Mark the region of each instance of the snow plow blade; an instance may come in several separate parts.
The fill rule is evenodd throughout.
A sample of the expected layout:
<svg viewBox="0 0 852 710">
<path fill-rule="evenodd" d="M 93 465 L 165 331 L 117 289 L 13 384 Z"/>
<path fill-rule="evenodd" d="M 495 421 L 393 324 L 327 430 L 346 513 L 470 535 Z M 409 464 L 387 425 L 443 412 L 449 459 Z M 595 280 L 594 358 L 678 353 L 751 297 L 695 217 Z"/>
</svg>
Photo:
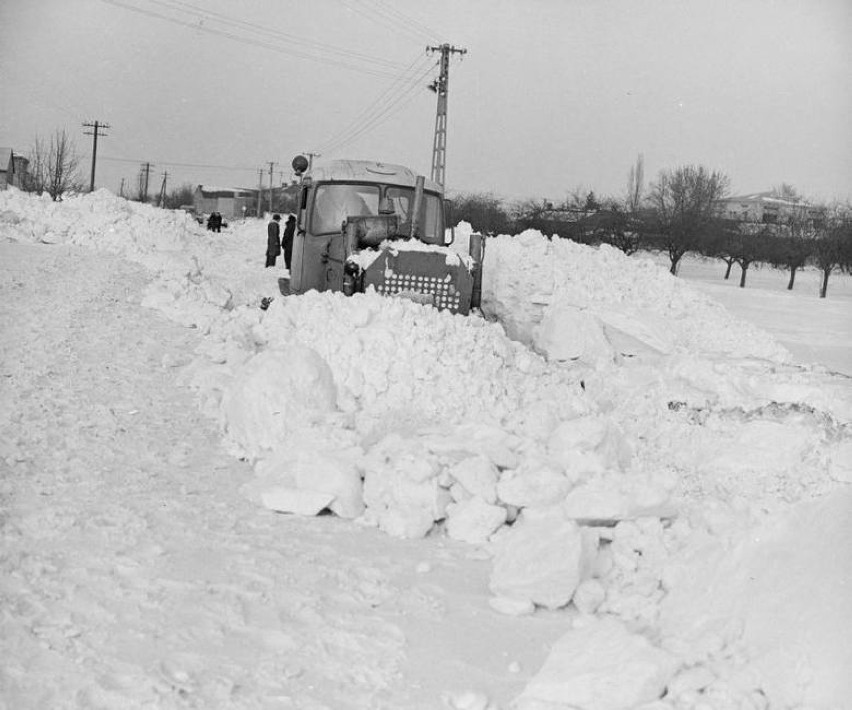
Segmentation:
<svg viewBox="0 0 852 710">
<path fill-rule="evenodd" d="M 470 312 L 475 279 L 475 275 L 458 258 L 456 264 L 448 264 L 448 260 L 458 257 L 438 252 L 383 249 L 380 254 L 362 273 L 361 290 L 366 291 L 371 285 L 381 295 L 402 297 L 457 314 L 466 315 Z"/>
</svg>

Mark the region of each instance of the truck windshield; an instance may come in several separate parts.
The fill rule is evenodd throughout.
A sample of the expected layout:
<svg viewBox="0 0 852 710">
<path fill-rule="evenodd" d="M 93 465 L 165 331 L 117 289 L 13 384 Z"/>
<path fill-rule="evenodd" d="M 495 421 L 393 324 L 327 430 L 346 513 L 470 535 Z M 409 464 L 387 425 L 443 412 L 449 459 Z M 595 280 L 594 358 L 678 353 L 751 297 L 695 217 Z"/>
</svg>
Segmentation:
<svg viewBox="0 0 852 710">
<path fill-rule="evenodd" d="M 311 230 L 314 234 L 323 234 L 339 232 L 344 221 L 350 216 L 366 216 L 379 214 L 379 185 L 341 184 L 323 184 L 317 187 Z"/>
<path fill-rule="evenodd" d="M 421 217 L 421 221 L 418 231 L 418 236 L 425 242 L 443 244 L 443 238 L 440 227 L 440 200 L 435 194 L 424 193 L 423 213 Z M 410 224 L 410 212 L 413 207 L 414 199 L 414 188 L 388 187 L 386 194 L 394 208 L 395 213 L 400 216 L 400 222 L 405 225 Z"/>
<path fill-rule="evenodd" d="M 371 184 L 320 184 L 316 190 L 311 229 L 312 234 L 327 234 L 340 232 L 343 222 L 350 216 L 374 216 L 379 215 L 380 200 L 383 190 L 385 199 L 389 201 L 400 221 L 404 234 L 408 233 L 414 200 L 414 188 Z M 441 202 L 437 195 L 424 192 L 423 211 L 417 233 L 421 240 L 431 243 L 443 244 Z"/>
</svg>

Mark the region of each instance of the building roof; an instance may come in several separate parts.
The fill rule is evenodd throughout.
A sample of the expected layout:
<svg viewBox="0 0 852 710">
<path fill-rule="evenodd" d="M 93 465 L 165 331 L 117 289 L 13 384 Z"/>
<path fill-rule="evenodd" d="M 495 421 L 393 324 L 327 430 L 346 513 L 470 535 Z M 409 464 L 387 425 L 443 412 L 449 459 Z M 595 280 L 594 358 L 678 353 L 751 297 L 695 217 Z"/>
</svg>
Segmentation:
<svg viewBox="0 0 852 710">
<path fill-rule="evenodd" d="M 809 206 L 809 204 L 803 200 L 792 200 L 779 197 L 772 191 L 765 191 L 736 196 L 732 196 L 720 199 L 719 202 L 755 202 L 767 205 L 798 207 Z"/>
<path fill-rule="evenodd" d="M 255 191 L 241 188 L 234 188 L 206 185 L 198 185 L 197 190 L 201 192 L 202 196 L 206 198 L 227 197 L 236 197 L 253 195 Z"/>
<path fill-rule="evenodd" d="M 369 161 L 349 160 L 336 160 L 325 162 L 315 166 L 305 174 L 315 182 L 324 181 L 343 181 L 377 183 L 384 183 L 415 188 L 417 174 L 406 166 Z M 443 188 L 437 183 L 426 177 L 424 188 L 429 191 L 443 193 Z"/>
</svg>

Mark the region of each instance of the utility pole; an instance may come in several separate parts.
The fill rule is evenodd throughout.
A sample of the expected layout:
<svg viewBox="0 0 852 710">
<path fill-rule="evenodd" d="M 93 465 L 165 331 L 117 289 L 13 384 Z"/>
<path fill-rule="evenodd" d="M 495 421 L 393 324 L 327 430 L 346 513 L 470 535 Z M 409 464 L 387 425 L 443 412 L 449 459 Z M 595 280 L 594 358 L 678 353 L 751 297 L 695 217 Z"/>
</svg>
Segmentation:
<svg viewBox="0 0 852 710">
<path fill-rule="evenodd" d="M 321 153 L 315 153 L 307 151 L 303 151 L 304 155 L 308 156 L 309 164 L 308 170 L 310 170 L 312 167 L 314 157 L 321 157 Z"/>
<path fill-rule="evenodd" d="M 164 207 L 165 203 L 166 195 L 166 188 L 168 173 L 166 170 L 163 174 L 163 179 L 158 199 L 158 206 Z"/>
<path fill-rule="evenodd" d="M 431 179 L 443 186 L 445 181 L 446 147 L 447 113 L 447 103 L 450 55 L 456 53 L 462 55 L 467 53 L 467 49 L 457 48 L 446 43 L 436 47 L 427 47 L 427 52 L 431 53 L 437 51 L 441 53 L 439 76 L 429 88 L 437 94 L 437 108 L 432 161 Z"/>
<path fill-rule="evenodd" d="M 259 177 L 258 189 L 257 206 L 257 217 L 260 218 L 262 217 L 262 203 L 263 181 L 263 168 L 258 169 Z"/>
<path fill-rule="evenodd" d="M 272 212 L 273 210 L 273 172 L 275 163 L 273 161 L 269 161 L 268 166 L 269 164 L 269 211 Z"/>
<path fill-rule="evenodd" d="M 90 192 L 94 191 L 96 163 L 97 143 L 99 135 L 107 136 L 107 134 L 102 133 L 103 129 L 107 129 L 111 127 L 107 124 L 101 123 L 97 120 L 93 122 L 85 122 L 82 124 L 84 128 L 91 128 L 93 131 L 84 131 L 84 135 L 93 135 L 93 144 L 91 170 L 90 188 Z"/>
<path fill-rule="evenodd" d="M 147 162 L 140 167 L 140 201 L 147 203 L 149 186 L 149 176 L 152 165 Z"/>
</svg>

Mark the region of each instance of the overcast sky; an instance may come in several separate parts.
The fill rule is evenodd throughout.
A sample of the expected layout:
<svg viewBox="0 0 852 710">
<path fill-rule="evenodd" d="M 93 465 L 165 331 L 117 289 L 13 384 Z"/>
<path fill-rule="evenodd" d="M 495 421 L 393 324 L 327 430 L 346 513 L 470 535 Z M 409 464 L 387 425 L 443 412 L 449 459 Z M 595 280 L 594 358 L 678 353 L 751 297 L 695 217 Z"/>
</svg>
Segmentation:
<svg viewBox="0 0 852 710">
<path fill-rule="evenodd" d="M 290 159 L 301 151 L 405 164 L 429 176 L 437 98 L 426 87 L 437 74 L 437 57 L 425 48 L 447 42 L 468 52 L 451 60 L 446 175 L 449 191 L 492 192 L 504 198 L 561 199 L 576 187 L 610 196 L 624 192 L 630 165 L 643 153 L 647 182 L 662 169 L 695 163 L 727 173 L 735 194 L 765 190 L 786 181 L 814 199 L 852 198 L 852 0 L 219 0 L 0 0 L 0 145 L 28 153 L 35 137 L 63 127 L 75 138 L 88 183 L 91 137 L 83 135 L 82 122 L 99 120 L 111 126 L 98 145 L 97 184 L 117 192 L 123 177 L 133 187 L 142 161 L 154 163 L 149 184 L 155 194 L 167 170 L 170 188 L 181 182 L 256 187 L 260 168 L 275 160 L 275 180 L 291 179 Z"/>
</svg>

